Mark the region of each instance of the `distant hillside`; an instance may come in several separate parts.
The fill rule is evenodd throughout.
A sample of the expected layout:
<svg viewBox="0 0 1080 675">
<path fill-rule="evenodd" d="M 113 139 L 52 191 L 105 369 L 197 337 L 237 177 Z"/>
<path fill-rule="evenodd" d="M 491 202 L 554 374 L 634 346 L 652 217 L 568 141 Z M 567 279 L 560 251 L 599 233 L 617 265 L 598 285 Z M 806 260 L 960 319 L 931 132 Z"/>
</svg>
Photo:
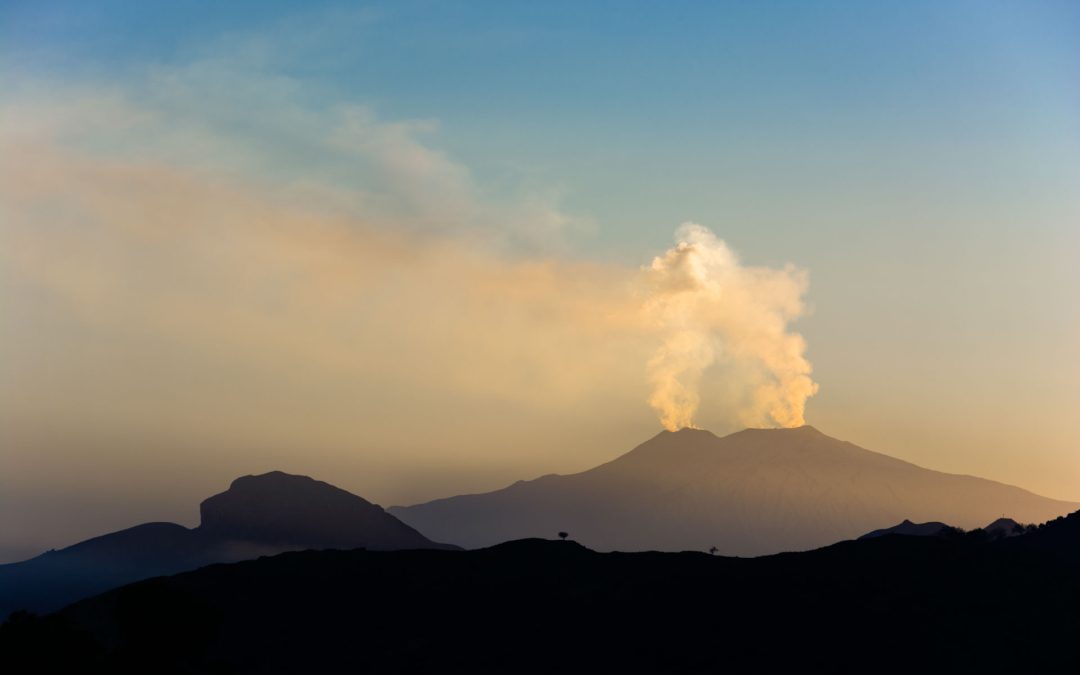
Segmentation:
<svg viewBox="0 0 1080 675">
<path fill-rule="evenodd" d="M 859 537 L 860 540 L 873 538 L 892 534 L 908 536 L 938 536 L 951 531 L 960 532 L 941 522 L 913 523 L 909 520 L 905 520 L 899 524 L 892 527 L 875 530 Z"/>
<path fill-rule="evenodd" d="M 1038 532 L 995 542 L 983 538 L 883 537 L 842 543 L 811 552 L 739 560 L 700 553 L 596 553 L 573 542 L 524 540 L 475 551 L 303 551 L 144 581 L 78 603 L 49 618 L 16 617 L 0 628 L 0 661 L 16 672 L 190 673 L 424 672 L 479 673 L 617 673 L 621 672 L 1040 673 L 1076 672 L 1075 637 L 1080 628 L 1080 562 L 1075 522 L 1059 522 Z"/>
<path fill-rule="evenodd" d="M 455 547 L 435 543 L 372 503 L 326 483 L 303 476 L 275 472 L 236 479 L 227 491 L 206 499 L 201 505 L 201 525 L 193 530 L 171 523 L 150 523 L 94 538 L 20 563 L 0 565 L 0 619 L 15 609 L 49 610 L 115 586 L 151 576 L 170 574 L 212 563 L 237 561 L 290 550 L 335 548 L 385 550 Z"/>
<path fill-rule="evenodd" d="M 408 507 L 391 507 L 390 512 L 432 537 L 472 548 L 523 537 L 548 537 L 563 529 L 596 550 L 706 550 L 715 545 L 721 554 L 746 556 L 812 548 L 848 539 L 903 521 L 941 521 L 967 529 L 982 526 L 1004 512 L 1025 522 L 1042 522 L 1075 510 L 1080 505 L 1045 498 L 1015 487 L 982 479 L 933 471 L 831 438 L 808 426 L 792 429 L 746 430 L 720 438 L 703 430 L 666 431 L 611 462 L 579 474 L 546 476 L 489 493 L 454 497 Z"/>
</svg>

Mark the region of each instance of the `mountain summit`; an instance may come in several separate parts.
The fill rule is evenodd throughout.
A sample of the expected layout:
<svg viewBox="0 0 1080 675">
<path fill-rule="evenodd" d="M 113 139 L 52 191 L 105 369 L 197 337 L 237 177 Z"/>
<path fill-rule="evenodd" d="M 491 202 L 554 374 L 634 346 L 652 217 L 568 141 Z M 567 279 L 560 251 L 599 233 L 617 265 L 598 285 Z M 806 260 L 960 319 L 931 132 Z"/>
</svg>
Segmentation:
<svg viewBox="0 0 1080 675">
<path fill-rule="evenodd" d="M 916 522 L 941 521 L 967 528 L 980 527 L 1004 511 L 1025 522 L 1041 522 L 1075 510 L 1079 505 L 1045 498 L 1016 487 L 982 479 L 933 471 L 826 436 L 811 426 L 785 429 L 748 429 L 722 437 L 700 429 L 664 431 L 613 461 L 578 474 L 546 476 L 489 493 L 454 497 L 408 507 L 391 507 L 390 512 L 431 536 L 472 548 L 524 537 L 548 536 L 563 529 L 585 545 L 598 550 L 706 550 L 713 546 L 727 555 L 757 555 L 818 547 L 907 520 Z"/>
<path fill-rule="evenodd" d="M 378 506 L 358 496 L 324 482 L 307 477 L 276 471 L 256 476 L 245 476 L 234 480 L 228 490 L 204 500 L 200 506 L 201 520 L 198 532 L 209 538 L 252 542 L 289 548 L 366 548 L 383 550 L 433 547 L 431 541 Z"/>
</svg>

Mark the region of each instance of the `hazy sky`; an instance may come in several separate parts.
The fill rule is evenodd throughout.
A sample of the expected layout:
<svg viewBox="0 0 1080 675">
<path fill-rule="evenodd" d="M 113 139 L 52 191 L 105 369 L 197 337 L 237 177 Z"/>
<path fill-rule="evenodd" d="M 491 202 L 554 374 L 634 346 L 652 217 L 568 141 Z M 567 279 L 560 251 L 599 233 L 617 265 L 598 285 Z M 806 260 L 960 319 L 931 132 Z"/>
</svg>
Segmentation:
<svg viewBox="0 0 1080 675">
<path fill-rule="evenodd" d="M 499 487 L 516 479 L 586 469 L 655 434 L 664 410 L 722 434 L 746 424 L 785 424 L 804 419 L 828 434 L 932 468 L 996 479 L 1051 496 L 1080 500 L 1080 302 L 1080 5 L 1074 2 L 738 3 L 341 3 L 65 2 L 13 1 L 0 4 L 0 562 L 150 519 L 196 523 L 196 504 L 238 475 L 276 469 L 314 475 L 386 505 Z M 688 260 L 676 243 L 689 240 L 701 256 Z"/>
</svg>

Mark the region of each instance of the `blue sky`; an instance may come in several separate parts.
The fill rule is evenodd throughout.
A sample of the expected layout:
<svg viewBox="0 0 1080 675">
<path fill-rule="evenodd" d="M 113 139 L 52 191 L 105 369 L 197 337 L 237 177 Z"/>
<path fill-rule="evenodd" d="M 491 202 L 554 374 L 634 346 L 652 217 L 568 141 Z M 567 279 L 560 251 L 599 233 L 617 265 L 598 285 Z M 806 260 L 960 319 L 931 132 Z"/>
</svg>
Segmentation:
<svg viewBox="0 0 1080 675">
<path fill-rule="evenodd" d="M 831 236 L 855 236 L 879 210 L 907 210 L 912 200 L 964 199 L 977 219 L 979 206 L 998 215 L 1002 190 L 1020 191 L 1019 200 L 1052 201 L 1078 182 L 1075 158 L 1080 152 L 1080 46 L 1080 9 L 1070 2 L 848 3 L 825 2 L 687 3 L 659 7 L 645 3 L 390 3 L 382 5 L 289 3 L 8 2 L 2 12 L 6 62 L 17 71 L 73 78 L 124 79 L 156 64 L 179 64 L 238 40 L 257 41 L 267 68 L 302 80 L 313 97 L 364 102 L 386 119 L 437 119 L 441 129 L 429 142 L 462 162 L 487 186 L 526 185 L 557 192 L 567 210 L 593 218 L 599 226 L 577 243 L 583 251 L 633 260 L 667 242 L 672 224 L 693 218 L 721 228 L 746 252 L 765 261 L 785 260 Z M 907 225 L 933 237 L 941 224 Z M 854 211 L 860 224 L 843 224 Z"/>
</svg>

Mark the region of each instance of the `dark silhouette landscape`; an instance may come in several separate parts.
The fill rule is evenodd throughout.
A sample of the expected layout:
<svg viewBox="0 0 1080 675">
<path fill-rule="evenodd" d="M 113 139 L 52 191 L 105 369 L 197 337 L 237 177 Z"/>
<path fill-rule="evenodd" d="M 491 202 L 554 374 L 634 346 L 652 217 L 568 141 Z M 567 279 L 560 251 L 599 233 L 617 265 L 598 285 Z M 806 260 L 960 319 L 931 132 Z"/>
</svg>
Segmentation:
<svg viewBox="0 0 1080 675">
<path fill-rule="evenodd" d="M 1079 512 L 1017 537 L 993 541 L 980 532 L 944 537 L 891 535 L 841 543 L 810 552 L 741 559 L 697 553 L 598 553 L 572 541 L 520 540 L 481 550 L 343 551 L 295 552 L 139 582 L 75 604 L 47 617 L 16 614 L 0 630 L 0 651 L 8 663 L 32 663 L 48 672 L 571 672 L 761 672 L 782 669 L 823 672 L 1075 672 L 1075 635 L 1080 626 L 1080 516 Z"/>
</svg>

